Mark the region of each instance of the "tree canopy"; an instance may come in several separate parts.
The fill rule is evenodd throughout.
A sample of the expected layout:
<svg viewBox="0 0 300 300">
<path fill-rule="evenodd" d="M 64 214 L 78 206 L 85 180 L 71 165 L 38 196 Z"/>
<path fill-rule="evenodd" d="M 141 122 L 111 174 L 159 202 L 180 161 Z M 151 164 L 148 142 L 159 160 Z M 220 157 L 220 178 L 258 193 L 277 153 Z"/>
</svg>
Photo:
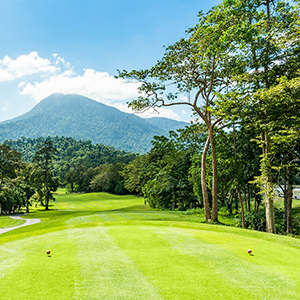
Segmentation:
<svg viewBox="0 0 300 300">
<path fill-rule="evenodd" d="M 186 37 L 167 47 L 163 56 L 153 67 L 144 70 L 120 71 L 118 77 L 139 83 L 140 96 L 128 104 L 138 112 L 153 107 L 184 105 L 190 106 L 199 123 L 206 124 L 207 139 L 202 152 L 201 165 L 201 187 L 206 219 L 216 221 L 218 217 L 218 154 L 215 140 L 218 128 L 237 122 L 253 132 L 261 147 L 260 173 L 255 179 L 265 197 L 267 228 L 268 232 L 275 233 L 275 225 L 273 201 L 274 189 L 274 167 L 272 158 L 276 145 L 286 141 L 295 145 L 297 138 L 292 141 L 293 137 L 298 136 L 299 117 L 299 8 L 288 1 L 270 0 L 225 0 L 205 13 L 200 12 L 198 24 L 186 31 Z M 206 165 L 209 152 L 211 157 L 212 176 L 210 181 Z M 211 188 L 212 198 L 212 213 L 207 190 Z M 239 186 L 240 175 L 236 172 L 236 179 Z"/>
</svg>

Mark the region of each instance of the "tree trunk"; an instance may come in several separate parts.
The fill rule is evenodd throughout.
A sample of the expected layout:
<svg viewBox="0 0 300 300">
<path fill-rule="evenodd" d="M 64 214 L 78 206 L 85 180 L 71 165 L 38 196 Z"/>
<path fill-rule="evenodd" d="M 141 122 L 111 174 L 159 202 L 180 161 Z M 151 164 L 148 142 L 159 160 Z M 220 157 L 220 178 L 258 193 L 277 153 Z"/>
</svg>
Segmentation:
<svg viewBox="0 0 300 300">
<path fill-rule="evenodd" d="M 241 190 L 239 182 L 237 182 L 238 191 L 238 195 L 240 203 L 241 208 L 242 222 L 242 227 L 245 228 L 245 223 L 244 210 L 242 198 L 241 194 Z"/>
<path fill-rule="evenodd" d="M 268 131 L 266 129 L 264 135 L 265 146 L 265 150 L 263 154 L 263 159 L 264 159 L 266 180 L 265 185 L 266 216 L 267 230 L 268 233 L 276 233 L 275 228 L 274 206 L 273 201 L 272 195 L 271 176 L 271 164 L 269 156 L 271 152 L 271 143 Z M 269 68 L 268 64 L 270 51 L 270 42 L 267 36 L 267 41 L 265 55 L 265 59 L 264 70 L 265 74 L 268 72 Z M 267 27 L 268 35 L 271 31 L 271 25 L 270 4 L 271 0 L 266 0 L 265 3 L 267 10 Z M 270 84 L 267 76 L 266 78 L 265 85 L 266 90 L 270 88 Z"/>
<path fill-rule="evenodd" d="M 271 180 L 271 164 L 270 160 L 271 144 L 269 135 L 267 131 L 265 129 L 265 132 L 261 134 L 263 157 L 261 161 L 261 169 L 262 175 L 261 175 L 263 187 L 264 189 L 264 193 L 266 212 L 266 231 L 269 233 L 275 233 L 275 226 L 274 207 L 272 195 L 273 190 Z"/>
<path fill-rule="evenodd" d="M 272 197 L 266 196 L 266 222 L 267 228 L 266 228 L 268 233 L 276 233 L 275 230 L 275 225 L 274 210 L 274 206 Z"/>
<path fill-rule="evenodd" d="M 239 211 L 239 207 L 238 203 L 239 205 L 238 201 L 238 197 L 236 192 L 234 196 L 235 202 L 235 209 L 237 213 Z"/>
<path fill-rule="evenodd" d="M 245 211 L 248 211 L 247 200 L 245 196 L 246 194 L 244 190 L 244 199 L 245 207 Z"/>
<path fill-rule="evenodd" d="M 292 183 L 290 179 L 292 178 L 292 167 L 289 167 L 288 174 L 289 177 L 288 181 L 287 198 L 287 217 L 286 215 L 287 221 L 287 233 L 291 233 L 292 231 L 292 200 L 293 194 Z"/>
<path fill-rule="evenodd" d="M 257 188 L 255 188 L 255 213 L 258 213 L 259 209 L 259 204 L 260 206 L 261 201 L 258 194 L 259 193 L 259 189 Z"/>
<path fill-rule="evenodd" d="M 286 227 L 287 223 L 287 216 L 288 212 L 287 214 L 288 208 L 288 192 L 289 191 L 285 190 L 283 195 L 284 197 L 284 206 L 283 219 L 283 223 Z"/>
<path fill-rule="evenodd" d="M 210 138 L 209 135 L 208 135 L 202 155 L 201 174 L 201 185 L 202 189 L 203 201 L 205 215 L 206 221 L 210 221 L 211 219 L 210 208 L 209 204 L 207 188 L 206 181 L 206 159 L 209 146 L 210 142 Z"/>
<path fill-rule="evenodd" d="M 248 206 L 248 212 L 251 212 L 251 193 L 250 186 L 251 185 L 247 184 L 247 192 Z"/>
<path fill-rule="evenodd" d="M 269 135 L 267 131 L 265 131 L 264 142 L 265 140 L 265 150 L 263 155 L 264 163 L 263 172 L 266 173 L 262 175 L 266 178 L 265 187 L 265 193 L 266 215 L 266 222 L 267 232 L 270 233 L 276 233 L 275 226 L 274 208 L 273 199 L 272 193 L 273 191 L 271 180 L 271 164 L 269 156 L 270 156 L 271 148 L 271 143 Z"/>
<path fill-rule="evenodd" d="M 292 188 L 290 185 L 288 190 L 287 205 L 287 233 L 291 233 L 292 231 L 292 199 L 293 193 Z"/>
<path fill-rule="evenodd" d="M 42 193 L 39 193 L 40 201 L 40 205 L 43 206 L 44 205 L 43 200 L 43 198 Z"/>
<path fill-rule="evenodd" d="M 212 220 L 214 221 L 218 221 L 218 201 L 217 197 L 218 183 L 217 161 L 215 145 L 213 132 L 213 128 L 209 128 L 209 138 L 211 147 L 212 159 L 213 176 L 212 181 Z"/>
<path fill-rule="evenodd" d="M 235 126 L 233 123 L 233 135 L 234 145 L 235 161 L 236 177 L 237 181 L 238 195 L 240 203 L 241 209 L 242 223 L 242 227 L 245 228 L 245 223 L 244 210 L 243 203 L 241 195 L 241 190 L 240 186 L 238 173 L 237 160 L 237 152 L 236 145 L 235 130 Z"/>
<path fill-rule="evenodd" d="M 46 165 L 45 180 L 45 210 L 49 210 L 49 206 L 48 208 L 49 202 L 49 194 L 48 179 L 48 165 L 46 161 Z"/>
</svg>

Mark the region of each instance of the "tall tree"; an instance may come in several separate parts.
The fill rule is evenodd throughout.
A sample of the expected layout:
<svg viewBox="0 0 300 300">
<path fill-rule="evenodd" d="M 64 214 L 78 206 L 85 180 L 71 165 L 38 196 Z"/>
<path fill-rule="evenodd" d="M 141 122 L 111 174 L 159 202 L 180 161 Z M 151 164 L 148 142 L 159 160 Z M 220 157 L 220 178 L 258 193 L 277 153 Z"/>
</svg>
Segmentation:
<svg viewBox="0 0 300 300">
<path fill-rule="evenodd" d="M 57 154 L 57 149 L 53 147 L 53 146 L 52 142 L 50 138 L 47 138 L 44 142 L 44 144 L 38 147 L 38 151 L 35 153 L 33 161 L 36 165 L 38 169 L 40 169 L 42 173 L 44 186 L 45 202 L 45 210 L 49 210 L 49 200 L 51 197 L 51 190 L 55 190 L 58 188 L 55 189 L 55 185 L 50 185 L 50 182 L 54 180 L 52 178 L 53 176 L 51 170 L 52 163 L 55 157 L 56 152 Z"/>
<path fill-rule="evenodd" d="M 215 93 L 220 92 L 225 88 L 229 78 L 235 70 L 233 67 L 234 63 L 234 58 L 231 54 L 234 49 L 230 39 L 226 37 L 231 35 L 229 29 L 232 22 L 217 6 L 207 13 L 199 12 L 199 23 L 193 28 L 187 30 L 187 37 L 182 39 L 173 45 L 167 47 L 163 58 L 156 65 L 149 69 L 136 71 L 137 70 L 119 72 L 119 77 L 138 82 L 139 86 L 140 97 L 130 102 L 129 106 L 137 111 L 142 111 L 149 108 L 163 107 L 168 107 L 176 105 L 184 105 L 189 106 L 199 122 L 206 124 L 207 136 L 207 140 L 202 154 L 201 165 L 202 169 L 201 174 L 201 181 L 202 191 L 206 220 L 210 220 L 217 221 L 218 217 L 217 184 L 218 179 L 217 172 L 217 157 L 214 138 L 215 130 L 221 120 L 213 114 L 211 109 L 214 105 Z M 212 213 L 210 210 L 207 188 L 206 173 L 206 159 L 209 146 L 211 150 L 213 175 L 212 184 Z"/>
<path fill-rule="evenodd" d="M 1 144 L 0 147 L 0 170 L 1 182 L 3 182 L 4 177 L 8 177 L 12 178 L 16 177 L 16 169 L 20 167 L 21 159 L 21 153 L 15 150 L 10 148 L 9 146 L 5 144 Z"/>
</svg>

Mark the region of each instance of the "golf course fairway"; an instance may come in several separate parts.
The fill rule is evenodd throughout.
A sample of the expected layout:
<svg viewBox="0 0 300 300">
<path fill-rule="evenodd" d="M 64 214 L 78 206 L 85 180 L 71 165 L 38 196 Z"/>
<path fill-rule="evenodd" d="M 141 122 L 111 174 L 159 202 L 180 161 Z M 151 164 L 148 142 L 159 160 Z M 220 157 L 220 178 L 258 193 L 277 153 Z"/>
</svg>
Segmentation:
<svg viewBox="0 0 300 300">
<path fill-rule="evenodd" d="M 300 299 L 300 240 L 291 238 L 225 226 L 202 224 L 197 216 L 185 215 L 178 211 L 164 211 L 152 210 L 143 204 L 143 199 L 132 196 L 117 196 L 104 193 L 93 193 L 89 194 L 66 194 L 56 195 L 56 200 L 50 207 L 50 211 L 43 211 L 41 206 L 23 218 L 41 219 L 40 223 L 16 229 L 0 235 L 0 299 L 79 299 L 117 299 L 227 299 L 285 299 Z M 8 227 L 8 218 L 0 216 L 0 223 Z M 252 249 L 252 254 L 247 253 L 247 249 Z M 45 254 L 47 250 L 51 251 L 50 255 Z M 15 226 L 13 219 L 10 226 Z"/>
</svg>

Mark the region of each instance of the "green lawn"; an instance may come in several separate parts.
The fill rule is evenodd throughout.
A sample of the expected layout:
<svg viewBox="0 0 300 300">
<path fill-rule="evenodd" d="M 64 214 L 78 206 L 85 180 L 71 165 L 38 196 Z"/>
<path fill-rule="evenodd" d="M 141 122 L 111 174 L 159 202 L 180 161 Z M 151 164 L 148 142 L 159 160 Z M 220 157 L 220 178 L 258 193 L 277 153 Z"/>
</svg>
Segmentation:
<svg viewBox="0 0 300 300">
<path fill-rule="evenodd" d="M 175 211 L 153 211 L 143 204 L 143 200 L 132 196 L 116 196 L 103 193 L 85 194 L 65 194 L 61 191 L 47 213 L 38 208 L 25 218 L 41 218 L 41 223 L 17 229 L 0 236 L 0 299 L 117 299 L 256 299 L 300 299 L 300 240 L 230 227 L 203 224 L 201 218 Z M 246 252 L 250 247 L 254 251 L 252 256 Z M 52 251 L 49 257 L 45 253 L 48 248 Z"/>
<path fill-rule="evenodd" d="M 21 225 L 26 222 L 23 220 L 13 219 L 8 216 L 2 216 L 4 215 L 0 216 L 0 229 L 3 228 L 12 227 L 16 226 Z"/>
</svg>

